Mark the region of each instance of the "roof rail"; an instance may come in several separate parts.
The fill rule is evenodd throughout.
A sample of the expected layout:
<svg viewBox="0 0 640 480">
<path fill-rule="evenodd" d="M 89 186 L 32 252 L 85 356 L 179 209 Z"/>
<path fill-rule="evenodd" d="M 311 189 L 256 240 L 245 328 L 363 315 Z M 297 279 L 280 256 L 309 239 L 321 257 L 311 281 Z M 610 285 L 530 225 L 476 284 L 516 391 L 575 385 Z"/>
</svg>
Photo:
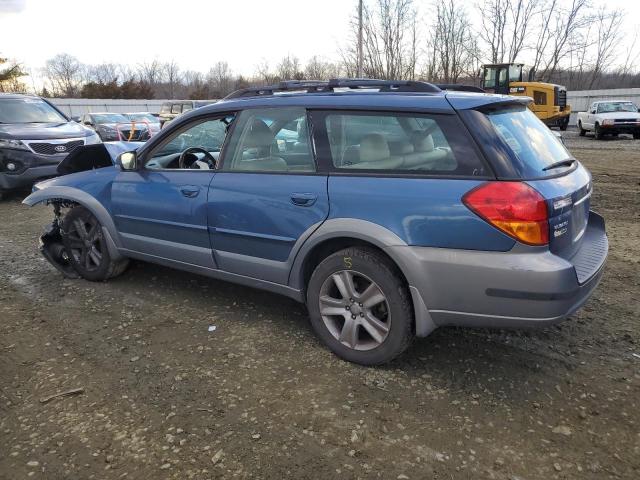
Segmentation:
<svg viewBox="0 0 640 480">
<path fill-rule="evenodd" d="M 470 85 L 458 84 L 437 84 L 437 87 L 442 90 L 459 91 L 471 92 L 482 93 L 486 93 L 482 88 Z"/>
<path fill-rule="evenodd" d="M 273 85 L 246 88 L 235 91 L 225 97 L 225 100 L 244 97 L 265 96 L 272 95 L 277 92 L 306 91 L 307 93 L 332 92 L 337 88 L 346 88 L 355 90 L 376 88 L 381 92 L 417 92 L 436 93 L 442 90 L 437 86 L 430 83 L 418 81 L 366 79 L 353 79 L 337 78 L 326 81 L 306 80 L 294 80 L 282 81 L 277 84 Z"/>
</svg>

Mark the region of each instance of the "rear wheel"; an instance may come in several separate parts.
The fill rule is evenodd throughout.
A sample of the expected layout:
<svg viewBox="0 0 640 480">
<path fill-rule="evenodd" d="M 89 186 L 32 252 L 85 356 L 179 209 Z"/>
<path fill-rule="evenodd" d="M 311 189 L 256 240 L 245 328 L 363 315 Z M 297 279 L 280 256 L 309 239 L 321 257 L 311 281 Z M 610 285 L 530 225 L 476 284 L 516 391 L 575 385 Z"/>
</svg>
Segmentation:
<svg viewBox="0 0 640 480">
<path fill-rule="evenodd" d="M 594 136 L 596 140 L 600 140 L 603 139 L 604 135 L 599 124 L 597 123 L 596 122 L 594 129 Z"/>
<path fill-rule="evenodd" d="M 585 136 L 587 131 L 586 130 L 582 128 L 582 124 L 580 120 L 578 123 L 579 133 L 580 136 Z"/>
<path fill-rule="evenodd" d="M 389 259 L 372 249 L 360 248 L 349 248 L 333 254 L 322 261 L 313 272 L 307 288 L 307 301 L 312 327 L 320 339 L 338 356 L 346 360 L 363 365 L 377 365 L 391 361 L 406 350 L 413 337 L 413 312 L 408 291 L 396 267 Z"/>
<path fill-rule="evenodd" d="M 91 281 L 103 281 L 121 274 L 126 268 L 128 260 L 115 261 L 111 259 L 103 234 L 101 225 L 94 215 L 82 206 L 76 206 L 63 218 L 61 231 L 63 243 L 71 265 L 81 277 Z"/>
</svg>

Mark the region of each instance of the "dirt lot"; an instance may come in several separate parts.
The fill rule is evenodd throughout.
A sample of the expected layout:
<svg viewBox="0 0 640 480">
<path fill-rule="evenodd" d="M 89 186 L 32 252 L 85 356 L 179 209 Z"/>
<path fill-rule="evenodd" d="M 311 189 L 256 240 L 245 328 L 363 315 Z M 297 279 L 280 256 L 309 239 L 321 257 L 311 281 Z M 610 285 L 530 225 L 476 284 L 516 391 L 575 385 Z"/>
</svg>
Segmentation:
<svg viewBox="0 0 640 480">
<path fill-rule="evenodd" d="M 592 171 L 596 182 L 593 208 L 605 215 L 612 248 L 603 281 L 586 307 L 560 326 L 534 331 L 440 329 L 426 339 L 417 340 L 407 354 L 387 368 L 363 368 L 340 361 L 321 346 L 313 336 L 302 307 L 285 298 L 139 262 L 118 279 L 104 284 L 65 280 L 41 258 L 35 247 L 36 237 L 50 217 L 49 209 L 22 207 L 19 194 L 0 204 L 0 478 L 85 479 L 331 478 L 438 479 L 640 479 L 640 242 L 640 142 L 628 138 L 601 142 L 567 133 L 567 144 Z M 85 393 L 41 403 L 43 397 L 81 386 Z"/>
</svg>

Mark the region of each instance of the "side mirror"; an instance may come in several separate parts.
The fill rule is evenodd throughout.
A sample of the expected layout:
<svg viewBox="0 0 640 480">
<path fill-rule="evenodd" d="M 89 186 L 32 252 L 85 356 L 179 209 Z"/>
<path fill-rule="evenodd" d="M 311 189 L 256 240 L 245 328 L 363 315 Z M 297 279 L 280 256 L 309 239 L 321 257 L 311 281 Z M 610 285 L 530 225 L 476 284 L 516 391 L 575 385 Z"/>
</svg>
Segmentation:
<svg viewBox="0 0 640 480">
<path fill-rule="evenodd" d="M 81 117 L 79 116 L 73 116 L 72 115 L 71 120 L 78 123 L 82 123 L 81 121 Z"/>
<path fill-rule="evenodd" d="M 596 109 L 592 109 L 590 112 L 591 114 L 595 114 L 596 113 Z"/>
<path fill-rule="evenodd" d="M 137 156 L 135 151 L 131 151 L 129 152 L 124 152 L 118 157 L 117 162 L 124 171 L 132 171 L 137 169 Z"/>
</svg>

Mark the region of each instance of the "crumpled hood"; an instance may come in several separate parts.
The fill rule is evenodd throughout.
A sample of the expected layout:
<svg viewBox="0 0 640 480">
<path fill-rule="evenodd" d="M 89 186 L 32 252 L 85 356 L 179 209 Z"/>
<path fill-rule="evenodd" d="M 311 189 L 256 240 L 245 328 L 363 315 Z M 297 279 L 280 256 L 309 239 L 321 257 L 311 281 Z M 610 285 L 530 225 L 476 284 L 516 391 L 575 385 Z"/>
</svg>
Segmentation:
<svg viewBox="0 0 640 480">
<path fill-rule="evenodd" d="M 22 140 L 36 140 L 57 139 L 85 137 L 91 135 L 92 131 L 75 122 L 66 122 L 64 123 L 40 123 L 26 124 L 22 123 L 12 124 L 0 124 L 0 138 L 8 138 Z"/>
</svg>

